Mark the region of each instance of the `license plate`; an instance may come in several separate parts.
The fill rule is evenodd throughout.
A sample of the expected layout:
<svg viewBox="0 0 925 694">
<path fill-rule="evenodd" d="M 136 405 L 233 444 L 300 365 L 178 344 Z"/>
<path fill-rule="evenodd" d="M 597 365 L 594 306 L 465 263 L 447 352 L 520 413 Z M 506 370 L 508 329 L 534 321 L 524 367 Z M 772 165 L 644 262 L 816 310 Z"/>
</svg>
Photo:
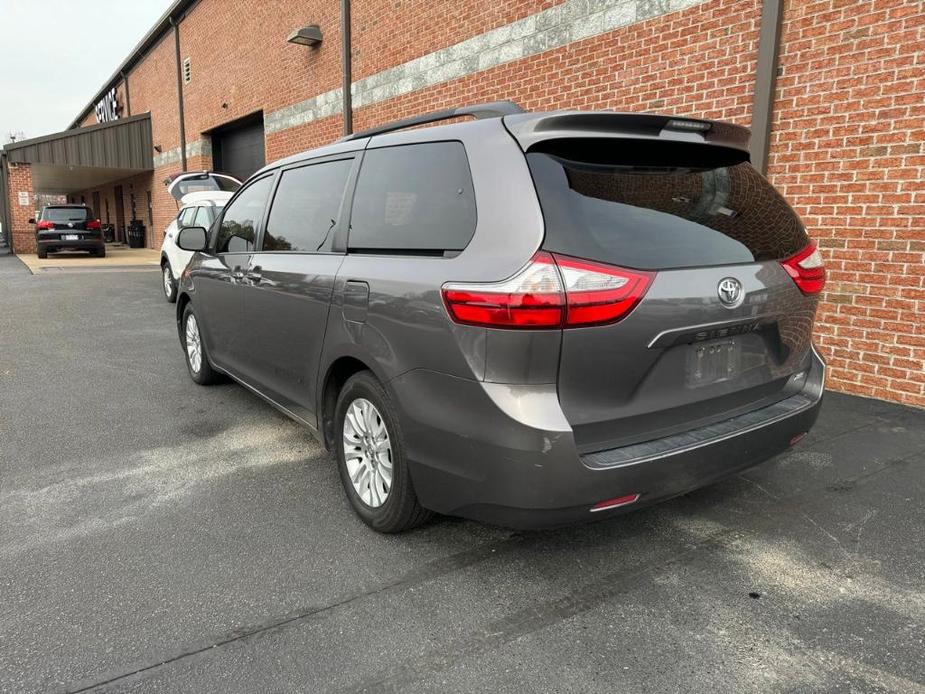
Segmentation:
<svg viewBox="0 0 925 694">
<path fill-rule="evenodd" d="M 62 237 L 63 240 L 68 241 L 74 241 L 79 240 L 80 236 L 77 234 L 64 234 Z"/>
<path fill-rule="evenodd" d="M 729 340 L 702 342 L 690 346 L 687 359 L 686 380 L 688 387 L 698 387 L 708 385 L 735 378 L 741 371 L 741 350 L 740 345 L 735 339 Z"/>
</svg>

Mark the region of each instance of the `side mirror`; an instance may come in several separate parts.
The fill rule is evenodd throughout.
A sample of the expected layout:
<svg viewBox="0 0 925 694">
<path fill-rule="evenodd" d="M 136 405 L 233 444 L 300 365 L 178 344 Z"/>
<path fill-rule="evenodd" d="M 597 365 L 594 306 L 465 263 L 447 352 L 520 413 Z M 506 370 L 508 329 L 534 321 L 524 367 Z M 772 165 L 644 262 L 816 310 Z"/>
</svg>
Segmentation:
<svg viewBox="0 0 925 694">
<path fill-rule="evenodd" d="M 176 240 L 177 246 L 183 250 L 193 252 L 197 252 L 206 250 L 208 241 L 206 231 L 203 227 L 191 226 L 180 230 Z"/>
<path fill-rule="evenodd" d="M 36 223 L 36 219 L 34 218 L 29 218 L 28 220 L 28 224 L 34 225 Z"/>
</svg>

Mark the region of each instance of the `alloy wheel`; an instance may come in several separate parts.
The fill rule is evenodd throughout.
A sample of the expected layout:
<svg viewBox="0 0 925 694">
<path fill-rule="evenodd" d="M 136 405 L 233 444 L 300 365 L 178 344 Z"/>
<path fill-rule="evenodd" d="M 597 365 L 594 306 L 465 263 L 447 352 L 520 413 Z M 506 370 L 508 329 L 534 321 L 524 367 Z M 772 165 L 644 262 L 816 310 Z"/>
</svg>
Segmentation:
<svg viewBox="0 0 925 694">
<path fill-rule="evenodd" d="M 202 362 L 202 349 L 201 338 L 196 318 L 194 314 L 190 313 L 187 318 L 185 332 L 187 353 L 190 367 L 193 372 L 198 374 L 201 368 Z"/>
<path fill-rule="evenodd" d="M 163 269 L 163 281 L 165 294 L 168 299 L 172 298 L 173 290 L 173 281 L 172 274 L 170 270 L 169 266 L 165 265 Z"/>
<path fill-rule="evenodd" d="M 357 398 L 350 403 L 345 414 L 342 434 L 346 468 L 354 489 L 362 501 L 369 507 L 377 508 L 383 505 L 388 498 L 392 485 L 393 476 L 392 447 L 386 424 L 380 413 L 373 403 L 363 398 Z"/>
</svg>

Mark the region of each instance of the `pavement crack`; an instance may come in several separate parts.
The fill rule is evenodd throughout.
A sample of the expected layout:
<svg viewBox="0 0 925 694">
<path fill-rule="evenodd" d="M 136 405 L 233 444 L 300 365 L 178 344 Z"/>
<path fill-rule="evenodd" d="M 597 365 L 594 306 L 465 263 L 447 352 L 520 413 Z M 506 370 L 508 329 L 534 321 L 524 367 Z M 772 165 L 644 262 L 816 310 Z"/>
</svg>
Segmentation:
<svg viewBox="0 0 925 694">
<path fill-rule="evenodd" d="M 684 562 L 708 547 L 721 544 L 726 539 L 740 534 L 738 530 L 728 528 L 714 532 L 689 548 L 670 557 L 654 560 L 631 571 L 616 571 L 600 577 L 582 588 L 555 599 L 526 608 L 491 622 L 475 632 L 430 654 L 406 660 L 369 679 L 357 683 L 339 691 L 352 693 L 369 692 L 402 692 L 424 676 L 447 670 L 463 658 L 499 648 L 505 644 L 587 611 L 616 596 L 638 585 L 638 580 L 642 577 Z"/>
<path fill-rule="evenodd" d="M 797 507 L 771 492 L 758 482 L 745 476 L 739 477 L 758 489 L 767 497 L 793 511 L 802 518 L 813 526 L 822 534 L 831 540 L 846 557 L 850 559 L 853 555 L 844 547 L 839 539 L 823 526 L 808 514 Z"/>
<path fill-rule="evenodd" d="M 371 589 L 362 589 L 346 594 L 326 605 L 301 611 L 282 618 L 274 619 L 252 627 L 235 631 L 222 638 L 190 646 L 168 657 L 152 662 L 142 663 L 120 672 L 98 676 L 92 680 L 85 680 L 63 690 L 68 694 L 79 694 L 147 673 L 167 665 L 276 629 L 325 617 L 335 610 L 360 600 L 391 591 L 404 590 L 492 558 L 499 557 L 523 543 L 526 536 L 514 533 L 502 540 L 477 546 L 471 549 L 438 559 L 403 574 L 394 580 Z"/>
</svg>

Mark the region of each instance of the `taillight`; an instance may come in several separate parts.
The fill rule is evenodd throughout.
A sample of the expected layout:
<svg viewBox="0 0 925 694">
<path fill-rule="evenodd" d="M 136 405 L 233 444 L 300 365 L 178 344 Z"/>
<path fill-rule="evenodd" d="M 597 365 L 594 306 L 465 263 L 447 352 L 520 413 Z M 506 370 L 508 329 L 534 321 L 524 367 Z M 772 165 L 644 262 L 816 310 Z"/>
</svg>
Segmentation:
<svg viewBox="0 0 925 694">
<path fill-rule="evenodd" d="M 443 286 L 443 297 L 451 317 L 459 323 L 492 327 L 519 328 L 557 328 L 562 325 L 565 305 L 561 282 L 554 260 L 548 252 L 538 252 L 522 270 L 509 279 L 494 283 L 448 283 Z"/>
<path fill-rule="evenodd" d="M 522 270 L 509 279 L 493 283 L 448 283 L 443 286 L 443 297 L 450 316 L 458 323 L 500 328 L 559 328 L 598 325 L 616 322 L 627 315 L 640 301 L 651 284 L 654 273 L 631 270 L 539 251 Z"/>
<path fill-rule="evenodd" d="M 816 245 L 812 242 L 803 249 L 794 255 L 782 261 L 781 264 L 784 269 L 792 278 L 804 295 L 818 294 L 824 287 L 826 274 L 823 259 Z"/>
<path fill-rule="evenodd" d="M 566 327 L 597 325 L 615 322 L 629 313 L 641 300 L 654 278 L 654 273 L 625 269 L 574 258 L 556 255 L 555 259 L 561 273 L 566 295 Z"/>
<path fill-rule="evenodd" d="M 97 231 L 101 230 L 101 224 L 100 220 L 91 220 L 86 223 L 86 230 Z"/>
<path fill-rule="evenodd" d="M 51 230 L 55 228 L 55 224 L 50 221 L 46 221 L 38 221 L 36 225 L 37 230 Z"/>
</svg>

